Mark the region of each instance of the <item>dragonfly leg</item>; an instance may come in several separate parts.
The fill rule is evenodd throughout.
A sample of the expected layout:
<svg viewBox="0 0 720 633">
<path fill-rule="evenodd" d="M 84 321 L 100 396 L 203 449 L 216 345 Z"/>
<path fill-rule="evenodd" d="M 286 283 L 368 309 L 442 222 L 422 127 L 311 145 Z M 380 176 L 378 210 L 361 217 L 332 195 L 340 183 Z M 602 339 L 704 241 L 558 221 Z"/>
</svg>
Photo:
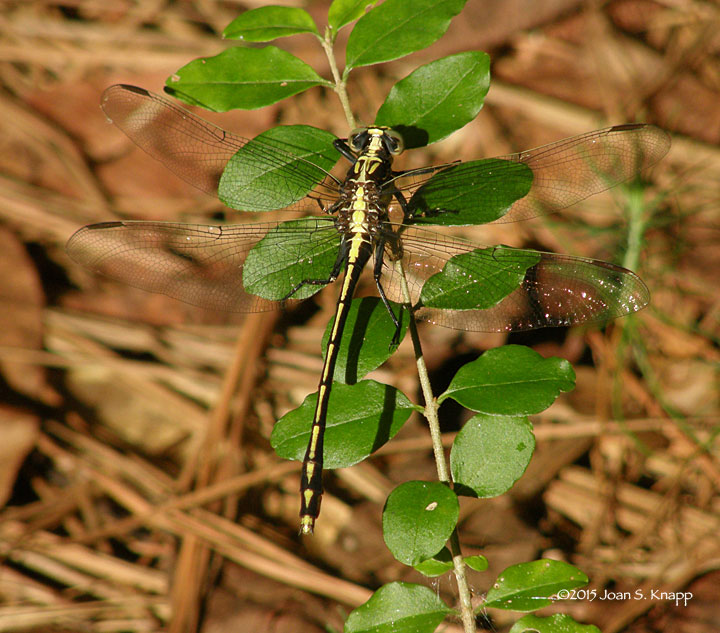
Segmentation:
<svg viewBox="0 0 720 633">
<path fill-rule="evenodd" d="M 353 164 L 357 161 L 357 156 L 353 153 L 347 143 L 347 139 L 336 139 L 333 141 L 333 145 L 337 151 L 338 151 L 347 159 Z"/>
<path fill-rule="evenodd" d="M 328 278 L 322 279 L 306 279 L 301 281 L 294 286 L 280 301 L 284 301 L 289 299 L 303 287 L 306 285 L 326 285 L 335 281 L 340 274 L 343 265 L 346 260 L 349 249 L 349 243 L 343 238 L 341 242 L 337 257 L 332 270 Z"/>
<path fill-rule="evenodd" d="M 400 206 L 404 215 L 407 215 L 408 208 L 408 204 L 401 191 L 395 191 L 393 195 L 394 195 Z"/>
<path fill-rule="evenodd" d="M 399 345 L 401 332 L 401 322 L 395 314 L 387 298 L 384 290 L 380 281 L 384 259 L 384 255 L 385 239 L 379 239 L 375 246 L 373 275 L 379 295 L 395 326 L 395 333 L 391 342 L 391 348 L 395 348 Z"/>
</svg>

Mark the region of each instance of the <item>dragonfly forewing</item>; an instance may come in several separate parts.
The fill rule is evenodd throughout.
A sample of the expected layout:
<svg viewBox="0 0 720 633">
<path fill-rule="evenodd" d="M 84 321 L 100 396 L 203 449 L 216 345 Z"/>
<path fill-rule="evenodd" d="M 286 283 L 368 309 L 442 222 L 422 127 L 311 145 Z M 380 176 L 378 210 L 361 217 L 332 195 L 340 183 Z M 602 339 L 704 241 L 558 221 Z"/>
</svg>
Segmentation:
<svg viewBox="0 0 720 633">
<path fill-rule="evenodd" d="M 462 225 L 490 222 L 514 222 L 558 211 L 633 178 L 643 170 L 658 162 L 670 148 L 670 136 L 655 126 L 644 124 L 632 124 L 611 127 L 566 139 L 520 153 L 485 160 L 438 166 L 435 171 L 418 175 L 408 174 L 406 183 L 400 178 L 392 182 L 392 187 L 406 193 L 411 213 L 425 213 L 417 221 L 427 224 Z M 526 195 L 507 208 L 504 197 L 496 194 L 507 190 L 508 181 L 519 177 L 513 166 L 518 164 L 526 165 L 532 171 L 532 184 Z M 478 198 L 486 199 L 495 195 L 498 200 L 495 208 L 477 214 Z M 479 221 L 467 221 L 475 215 Z"/>
<path fill-rule="evenodd" d="M 589 197 L 632 179 L 665 156 L 670 147 L 670 137 L 666 132 L 652 125 L 644 124 L 629 124 L 616 126 L 577 136 L 521 153 L 499 158 L 527 164 L 533 172 L 533 184 L 529 194 L 514 205 L 508 214 L 502 217 L 499 222 L 513 222 L 553 212 L 570 206 Z"/>
<path fill-rule="evenodd" d="M 248 176 L 248 169 L 262 175 L 280 170 L 288 190 L 305 193 L 295 195 L 293 202 L 305 197 L 306 193 L 316 188 L 316 197 L 328 203 L 337 200 L 337 182 L 326 169 L 312 162 L 313 152 L 304 147 L 298 147 L 276 141 L 249 140 L 226 131 L 194 115 L 187 110 L 160 96 L 137 87 L 118 84 L 107 89 L 102 96 L 102 107 L 107 117 L 125 133 L 134 143 L 185 181 L 201 190 L 220 198 L 230 207 L 243 210 L 266 211 L 281 208 L 296 208 L 290 203 L 279 206 L 262 206 L 262 192 Z M 242 149 L 242 161 L 247 169 L 224 175 L 223 195 L 218 190 L 227 164 Z M 255 201 L 255 206 L 249 209 L 248 199 Z M 255 194 L 248 197 L 248 191 Z"/>
</svg>

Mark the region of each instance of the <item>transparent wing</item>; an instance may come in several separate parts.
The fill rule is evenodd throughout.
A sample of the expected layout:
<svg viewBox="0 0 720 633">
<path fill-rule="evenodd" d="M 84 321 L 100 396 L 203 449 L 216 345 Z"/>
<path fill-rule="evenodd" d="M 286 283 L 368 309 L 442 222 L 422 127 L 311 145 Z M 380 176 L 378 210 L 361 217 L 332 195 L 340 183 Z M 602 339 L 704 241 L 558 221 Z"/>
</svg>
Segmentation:
<svg viewBox="0 0 720 633">
<path fill-rule="evenodd" d="M 459 265 L 460 273 L 472 284 L 483 285 L 488 292 L 494 291 L 507 272 L 515 273 L 522 268 L 521 281 L 515 290 L 488 309 L 449 310 L 421 307 L 416 312 L 417 318 L 450 328 L 475 331 L 500 332 L 520 331 L 553 326 L 569 326 L 584 323 L 601 323 L 640 310 L 649 302 L 650 294 L 642 280 L 629 270 L 605 262 L 583 258 L 500 247 L 484 248 L 468 242 L 407 226 L 402 233 L 401 261 L 406 273 L 413 305 L 419 302 L 422 288 L 429 278 L 442 271 L 451 257 L 470 253 L 474 254 Z M 389 236 L 381 284 L 392 301 L 403 302 L 399 275 L 392 260 L 400 254 Z M 525 270 L 524 264 L 530 256 L 537 262 Z M 500 248 L 503 256 L 498 258 Z"/>
<path fill-rule="evenodd" d="M 512 222 L 550 213 L 567 207 L 634 177 L 644 169 L 659 161 L 669 151 L 670 139 L 667 133 L 655 126 L 644 124 L 630 124 L 611 127 L 569 138 L 520 153 L 497 157 L 510 163 L 525 163 L 533 171 L 533 182 L 529 193 L 514 204 L 498 222 Z M 442 186 L 451 190 L 466 191 L 476 188 L 491 193 L 494 181 L 501 187 L 505 177 L 503 168 L 495 163 L 491 165 L 479 161 L 476 169 L 461 169 L 456 177 L 451 170 L 443 179 Z M 427 185 L 432 176 L 459 165 L 453 163 L 434 167 L 432 171 L 422 170 L 408 173 L 389 184 L 389 188 L 404 192 L 408 200 L 420 186 Z M 464 166 L 473 163 L 459 163 Z"/>
<path fill-rule="evenodd" d="M 253 264 L 253 277 L 262 281 L 281 276 L 285 288 L 291 289 L 306 279 L 328 279 L 336 257 L 340 236 L 331 218 L 304 219 L 301 226 L 291 223 L 271 223 L 219 226 L 134 221 L 101 223 L 87 226 L 76 232 L 67 243 L 66 249 L 72 259 L 92 271 L 150 292 L 162 293 L 191 304 L 214 310 L 245 312 L 267 311 L 279 307 L 278 301 L 260 297 L 247 291 L 244 279 L 245 266 L 251 250 L 268 235 L 274 236 Z M 294 297 L 303 298 L 320 290 L 322 285 L 317 285 Z M 322 261 L 315 256 L 320 249 L 330 254 Z M 287 295 L 282 290 L 279 299 Z"/>
<path fill-rule="evenodd" d="M 158 95 L 134 86 L 119 84 L 107 89 L 102 96 L 102 108 L 108 118 L 142 149 L 188 183 L 214 196 L 218 197 L 218 186 L 225 167 L 234 154 L 248 143 L 248 139 L 230 133 L 196 116 L 187 110 Z M 282 169 L 289 186 L 303 187 L 311 183 L 319 182 L 314 197 L 330 202 L 337 199 L 337 185 L 328 172 L 309 161 L 300 161 L 292 173 L 287 173 L 286 162 L 298 163 L 298 157 L 290 152 L 285 152 L 276 144 L 271 145 L 253 141 L 250 151 L 257 163 Z M 226 202 L 232 206 L 232 198 Z"/>
<path fill-rule="evenodd" d="M 68 254 L 77 262 L 95 272 L 145 290 L 165 294 L 188 303 L 215 310 L 245 312 L 270 310 L 279 306 L 278 300 L 307 280 L 328 280 L 334 267 L 340 236 L 331 218 L 312 218 L 294 222 L 220 226 L 146 222 L 110 222 L 86 226 L 73 235 L 67 245 Z M 390 300 L 403 302 L 399 277 L 392 260 L 400 253 L 414 304 L 419 302 L 423 285 L 456 255 L 473 254 L 460 265 L 461 274 L 492 292 L 505 271 L 515 272 L 530 254 L 538 261 L 525 271 L 517 288 L 488 309 L 450 310 L 420 307 L 416 314 L 418 318 L 451 328 L 479 331 L 517 331 L 544 327 L 606 321 L 639 310 L 649 302 L 649 292 L 641 280 L 629 270 L 600 261 L 518 249 L 503 249 L 503 258 L 498 257 L 498 248 L 482 248 L 471 243 L 411 227 L 404 227 L 400 248 L 394 234 L 388 233 L 382 284 Z M 275 296 L 254 294 L 247 289 L 246 263 L 256 245 L 252 276 L 266 286 L 282 282 Z M 295 293 L 293 297 L 302 299 L 322 289 L 322 282 Z"/>
</svg>

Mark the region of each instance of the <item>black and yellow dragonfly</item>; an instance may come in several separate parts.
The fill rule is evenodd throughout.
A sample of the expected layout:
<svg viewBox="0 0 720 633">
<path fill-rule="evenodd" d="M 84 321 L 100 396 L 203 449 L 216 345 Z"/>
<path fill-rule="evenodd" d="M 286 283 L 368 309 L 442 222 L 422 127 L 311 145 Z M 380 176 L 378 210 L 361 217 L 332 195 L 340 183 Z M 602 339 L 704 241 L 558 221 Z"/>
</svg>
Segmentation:
<svg viewBox="0 0 720 633">
<path fill-rule="evenodd" d="M 116 84 L 104 92 L 103 109 L 110 119 L 143 149 L 189 183 L 216 196 L 232 208 L 253 211 L 284 209 L 309 213 L 320 208 L 321 214 L 283 222 L 230 225 L 198 225 L 141 221 L 115 221 L 86 226 L 73 235 L 66 246 L 71 258 L 93 271 L 149 291 L 163 293 L 186 302 L 214 310 L 250 312 L 272 309 L 283 303 L 310 297 L 345 272 L 325 357 L 301 484 L 301 533 L 312 533 L 322 494 L 323 436 L 334 368 L 349 305 L 362 270 L 371 258 L 376 288 L 399 332 L 399 319 L 389 301 L 409 305 L 415 318 L 457 329 L 501 332 L 606 321 L 642 309 L 649 301 L 649 290 L 633 272 L 615 265 L 590 259 L 504 247 L 483 247 L 421 228 L 424 224 L 457 225 L 516 221 L 559 210 L 629 179 L 664 156 L 670 146 L 667 134 L 652 125 L 637 124 L 611 127 L 497 159 L 443 165 L 403 172 L 392 171 L 392 159 L 404 150 L 400 134 L 382 126 L 360 127 L 343 140 L 327 135 L 321 141 L 298 141 L 306 132 L 302 128 L 292 137 L 241 138 L 210 124 L 164 98 L 137 87 Z M 341 155 L 352 163 L 342 180 L 329 172 Z"/>
</svg>

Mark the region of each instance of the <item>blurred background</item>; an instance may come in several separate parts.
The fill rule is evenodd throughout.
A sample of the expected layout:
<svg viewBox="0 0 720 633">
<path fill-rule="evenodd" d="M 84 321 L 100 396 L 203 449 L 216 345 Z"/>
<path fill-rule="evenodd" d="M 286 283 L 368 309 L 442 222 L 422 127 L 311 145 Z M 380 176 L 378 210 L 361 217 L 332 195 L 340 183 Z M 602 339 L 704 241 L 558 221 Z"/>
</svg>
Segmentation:
<svg viewBox="0 0 720 633">
<path fill-rule="evenodd" d="M 274 422 L 315 390 L 321 365 L 320 337 L 334 310 L 337 288 L 328 289 L 291 312 L 233 315 L 212 313 L 93 276 L 68 260 L 63 244 L 86 223 L 122 219 L 170 220 L 187 222 L 248 221 L 180 180 L 133 145 L 99 110 L 100 94 L 117 81 L 161 92 L 166 78 L 195 57 L 215 55 L 230 45 L 219 34 L 240 12 L 265 3 L 234 0 L 0 0 L 0 398 L 0 631 L 340 631 L 345 615 L 384 582 L 426 580 L 393 559 L 382 542 L 380 519 L 384 498 L 399 481 L 436 477 L 426 427 L 418 417 L 376 456 L 353 468 L 326 474 L 326 491 L 315 538 L 300 540 L 297 534 L 299 464 L 280 462 L 267 442 Z M 470 0 L 440 42 L 407 58 L 354 72 L 348 90 L 358 118 L 370 123 L 392 84 L 421 64 L 462 50 L 483 49 L 491 55 L 493 83 L 478 119 L 440 144 L 405 155 L 398 168 L 507 154 L 612 124 L 649 121 L 672 133 L 671 153 L 639 182 L 589 199 L 562 215 L 459 234 L 485 244 L 503 243 L 631 264 L 653 292 L 652 305 L 634 317 L 597 329 L 555 329 L 508 337 L 544 354 L 568 358 L 577 369 L 577 388 L 534 420 L 538 447 L 529 469 L 508 496 L 462 502 L 460 532 L 465 554 L 484 553 L 491 570 L 469 577 L 478 603 L 498 573 L 509 565 L 548 555 L 579 565 L 599 593 L 642 590 L 645 599 L 574 600 L 549 607 L 611 631 L 706 632 L 720 620 L 720 474 L 718 429 L 720 142 L 720 5 L 692 0 L 638 0 L 596 1 Z M 246 138 L 277 124 L 308 123 L 346 137 L 345 119 L 335 96 L 317 88 L 260 111 L 200 115 Z M 508 340 L 505 335 L 466 333 L 422 324 L 421 335 L 438 394 L 457 366 Z M 375 376 L 419 400 L 411 349 L 406 344 Z M 327 61 L 313 36 L 297 36 L 275 42 L 330 77 Z M 481 615 L 481 627 L 505 631 L 518 615 L 496 611 Z M 440 410 L 448 445 L 465 415 L 448 407 Z M 275 2 L 308 8 L 322 29 L 329 2 Z M 653 592 L 693 592 L 689 604 L 653 599 Z M 446 576 L 431 585 L 452 603 L 453 583 Z M 340 66 L 347 32 L 338 39 Z"/>
</svg>

